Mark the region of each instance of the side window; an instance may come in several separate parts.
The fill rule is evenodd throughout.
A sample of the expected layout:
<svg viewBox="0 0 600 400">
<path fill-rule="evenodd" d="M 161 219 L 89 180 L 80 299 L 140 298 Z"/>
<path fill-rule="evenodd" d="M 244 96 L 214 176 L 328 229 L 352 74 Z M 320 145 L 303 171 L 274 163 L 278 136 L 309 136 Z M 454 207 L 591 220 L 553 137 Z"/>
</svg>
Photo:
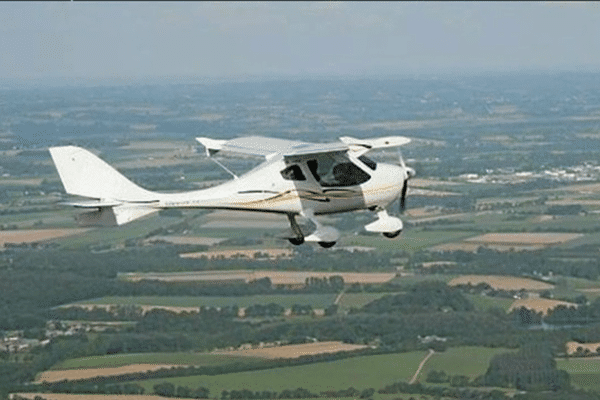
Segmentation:
<svg viewBox="0 0 600 400">
<path fill-rule="evenodd" d="M 348 161 L 337 161 L 332 158 L 326 159 L 315 160 L 311 160 L 307 162 L 308 167 L 315 178 L 323 187 L 338 187 L 358 185 L 367 181 L 371 178 L 368 174 L 352 163 Z"/>
<path fill-rule="evenodd" d="M 302 181 L 306 180 L 306 178 L 298 165 L 295 164 L 288 167 L 281 171 L 281 174 L 283 178 L 287 180 L 298 181 Z"/>
</svg>

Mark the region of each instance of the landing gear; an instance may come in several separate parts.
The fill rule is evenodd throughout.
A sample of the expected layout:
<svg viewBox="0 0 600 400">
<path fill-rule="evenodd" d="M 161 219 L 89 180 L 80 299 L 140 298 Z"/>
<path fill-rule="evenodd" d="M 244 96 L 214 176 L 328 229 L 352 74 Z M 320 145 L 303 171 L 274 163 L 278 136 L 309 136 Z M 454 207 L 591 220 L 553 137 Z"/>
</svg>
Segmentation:
<svg viewBox="0 0 600 400">
<path fill-rule="evenodd" d="M 397 230 L 399 231 L 391 232 L 385 232 L 381 233 L 387 238 L 391 239 L 395 238 L 401 234 L 402 230 Z"/>
<path fill-rule="evenodd" d="M 335 241 L 333 242 L 324 242 L 320 241 L 322 242 L 318 242 L 319 245 L 324 248 L 329 248 L 333 247 L 336 243 Z"/>
<path fill-rule="evenodd" d="M 302 244 L 306 241 L 305 240 L 304 236 L 295 218 L 295 215 L 291 214 L 288 214 L 288 219 L 290 223 L 291 228 L 293 232 L 296 236 L 288 239 L 290 243 L 297 246 Z"/>
<path fill-rule="evenodd" d="M 296 220 L 296 214 L 287 214 L 294 237 L 288 237 L 289 242 L 294 245 L 300 245 L 306 242 L 317 242 L 322 248 L 330 248 L 336 244 L 340 236 L 339 232 L 333 226 L 324 226 L 315 219 L 314 214 L 312 210 L 307 210 L 302 215 L 307 218 L 316 226 L 316 231 L 305 237 L 300 228 Z"/>
<path fill-rule="evenodd" d="M 296 246 L 301 245 L 305 242 L 304 237 L 298 237 L 294 238 L 290 238 L 288 239 L 290 243 Z"/>
</svg>

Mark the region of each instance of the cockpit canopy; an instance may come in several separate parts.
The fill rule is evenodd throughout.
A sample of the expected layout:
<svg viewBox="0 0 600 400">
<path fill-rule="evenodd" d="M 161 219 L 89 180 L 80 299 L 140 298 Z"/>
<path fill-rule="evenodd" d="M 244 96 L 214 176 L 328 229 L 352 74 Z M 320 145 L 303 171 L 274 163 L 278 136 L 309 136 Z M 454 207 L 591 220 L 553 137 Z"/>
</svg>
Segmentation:
<svg viewBox="0 0 600 400">
<path fill-rule="evenodd" d="M 370 179 L 370 175 L 344 155 L 328 153 L 315 158 L 304 161 L 299 161 L 286 167 L 281 173 L 284 179 L 295 181 L 303 181 L 307 180 L 305 172 L 310 174 L 322 187 L 342 187 L 359 185 L 365 183 Z M 361 156 L 359 159 L 367 168 L 375 171 L 377 164 L 365 156 Z"/>
</svg>

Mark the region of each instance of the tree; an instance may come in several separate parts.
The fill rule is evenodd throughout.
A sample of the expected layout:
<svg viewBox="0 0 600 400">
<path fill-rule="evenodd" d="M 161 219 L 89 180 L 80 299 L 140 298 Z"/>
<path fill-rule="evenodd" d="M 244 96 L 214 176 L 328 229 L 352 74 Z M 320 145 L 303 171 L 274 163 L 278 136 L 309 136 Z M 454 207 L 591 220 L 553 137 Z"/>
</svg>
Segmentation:
<svg viewBox="0 0 600 400">
<path fill-rule="evenodd" d="M 166 382 L 162 382 L 164 383 L 157 384 L 153 386 L 154 393 L 161 396 L 166 397 L 174 397 L 176 393 L 176 391 L 175 387 L 172 383 Z"/>
</svg>

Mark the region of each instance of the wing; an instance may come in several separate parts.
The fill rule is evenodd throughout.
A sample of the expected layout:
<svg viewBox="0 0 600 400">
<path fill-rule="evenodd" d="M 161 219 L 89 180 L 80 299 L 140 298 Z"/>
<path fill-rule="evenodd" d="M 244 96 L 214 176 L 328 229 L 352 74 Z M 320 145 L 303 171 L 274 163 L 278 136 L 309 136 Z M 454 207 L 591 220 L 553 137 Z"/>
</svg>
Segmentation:
<svg viewBox="0 0 600 400">
<path fill-rule="evenodd" d="M 204 145 L 209 156 L 221 151 L 260 156 L 270 158 L 278 155 L 283 156 L 295 156 L 320 153 L 345 151 L 349 149 L 348 145 L 341 142 L 320 144 L 265 137 L 251 136 L 228 140 L 218 140 L 201 137 L 196 138 L 197 141 Z"/>
<path fill-rule="evenodd" d="M 201 137 L 195 139 L 205 146 L 208 157 L 220 151 L 259 156 L 270 158 L 277 156 L 287 157 L 303 156 L 326 153 L 331 153 L 351 151 L 354 155 L 361 155 L 372 149 L 377 149 L 401 146 L 410 142 L 410 138 L 399 136 L 392 136 L 379 138 L 363 139 L 358 139 L 350 137 L 341 137 L 340 142 L 328 143 L 312 143 L 273 138 L 269 138 L 257 136 L 252 136 L 226 140 L 217 140 L 209 138 Z"/>
</svg>

